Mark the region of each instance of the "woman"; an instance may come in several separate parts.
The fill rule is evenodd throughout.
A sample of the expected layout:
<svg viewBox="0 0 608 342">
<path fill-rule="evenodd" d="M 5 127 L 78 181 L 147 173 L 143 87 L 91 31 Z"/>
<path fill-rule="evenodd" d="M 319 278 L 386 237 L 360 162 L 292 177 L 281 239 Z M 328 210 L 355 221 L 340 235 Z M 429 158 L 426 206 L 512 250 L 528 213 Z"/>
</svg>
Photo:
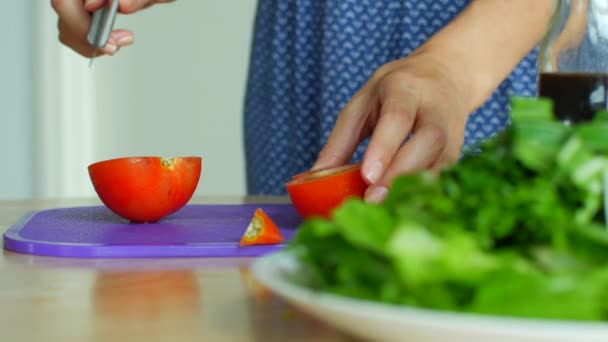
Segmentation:
<svg viewBox="0 0 608 342">
<path fill-rule="evenodd" d="M 493 135 L 508 123 L 508 98 L 511 94 L 535 95 L 536 60 L 534 47 L 542 37 L 552 12 L 552 0 L 259 0 L 256 18 L 245 107 L 245 130 L 248 188 L 250 194 L 284 194 L 284 184 L 294 174 L 310 168 L 326 168 L 362 159 L 362 174 L 370 185 L 365 198 L 372 202 L 382 201 L 391 182 L 397 175 L 423 169 L 436 169 L 454 162 L 460 157 L 462 147 Z M 86 57 L 93 54 L 85 39 L 91 12 L 101 6 L 106 0 L 51 0 L 59 18 L 60 41 Z M 132 32 L 116 29 L 102 53 L 112 54 L 133 42 Z M 131 13 L 156 3 L 167 2 L 171 0 L 120 0 L 120 12 Z"/>
</svg>

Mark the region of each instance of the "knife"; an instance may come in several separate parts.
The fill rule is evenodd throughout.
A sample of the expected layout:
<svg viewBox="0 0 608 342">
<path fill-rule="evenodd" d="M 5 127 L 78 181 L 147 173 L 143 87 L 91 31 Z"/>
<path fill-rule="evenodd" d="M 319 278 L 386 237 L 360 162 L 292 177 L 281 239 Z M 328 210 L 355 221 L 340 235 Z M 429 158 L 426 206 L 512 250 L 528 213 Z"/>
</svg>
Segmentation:
<svg viewBox="0 0 608 342">
<path fill-rule="evenodd" d="M 88 66 L 91 67 L 94 59 L 97 55 L 98 49 L 103 48 L 107 43 L 111 32 L 112 32 L 115 20 L 118 10 L 119 0 L 108 0 L 105 6 L 95 11 L 92 18 L 87 37 L 87 41 L 94 50 L 93 55 Z"/>
</svg>

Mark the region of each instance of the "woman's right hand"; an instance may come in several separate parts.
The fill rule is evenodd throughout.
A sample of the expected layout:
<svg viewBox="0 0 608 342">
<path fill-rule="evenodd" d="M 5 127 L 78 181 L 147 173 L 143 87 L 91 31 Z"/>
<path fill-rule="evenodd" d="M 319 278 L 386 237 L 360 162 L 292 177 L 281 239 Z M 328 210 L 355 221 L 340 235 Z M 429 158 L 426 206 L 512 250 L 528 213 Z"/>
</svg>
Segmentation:
<svg viewBox="0 0 608 342">
<path fill-rule="evenodd" d="M 51 0 L 51 4 L 58 16 L 59 39 L 62 43 L 85 57 L 92 57 L 94 49 L 88 44 L 87 37 L 92 13 L 106 4 L 108 0 Z M 130 30 L 116 29 L 111 32 L 108 42 L 105 47 L 98 50 L 97 55 L 114 55 L 120 47 L 131 45 L 133 42 L 133 34 Z M 119 12 L 127 14 L 132 13 L 157 3 L 171 2 L 175 0 L 119 0 Z"/>
</svg>

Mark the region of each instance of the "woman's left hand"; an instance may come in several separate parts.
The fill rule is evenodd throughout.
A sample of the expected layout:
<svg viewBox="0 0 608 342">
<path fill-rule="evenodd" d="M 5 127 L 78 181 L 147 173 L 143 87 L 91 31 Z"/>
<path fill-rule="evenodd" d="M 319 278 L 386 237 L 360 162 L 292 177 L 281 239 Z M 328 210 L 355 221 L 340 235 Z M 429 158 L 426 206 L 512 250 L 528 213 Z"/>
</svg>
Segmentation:
<svg viewBox="0 0 608 342">
<path fill-rule="evenodd" d="M 389 186 L 396 176 L 424 169 L 437 170 L 458 160 L 464 140 L 464 129 L 470 109 L 466 88 L 459 83 L 458 72 L 450 70 L 437 59 L 421 51 L 402 59 L 391 62 L 379 68 L 366 84 L 354 95 L 339 114 L 334 128 L 326 144 L 320 153 L 313 169 L 332 167 L 342 165 L 349 161 L 359 143 L 366 137 L 371 137 L 362 161 L 362 175 L 370 185 L 365 194 L 365 199 L 371 202 L 381 202 L 385 197 Z M 404 144 L 410 132 L 412 137 Z"/>
</svg>

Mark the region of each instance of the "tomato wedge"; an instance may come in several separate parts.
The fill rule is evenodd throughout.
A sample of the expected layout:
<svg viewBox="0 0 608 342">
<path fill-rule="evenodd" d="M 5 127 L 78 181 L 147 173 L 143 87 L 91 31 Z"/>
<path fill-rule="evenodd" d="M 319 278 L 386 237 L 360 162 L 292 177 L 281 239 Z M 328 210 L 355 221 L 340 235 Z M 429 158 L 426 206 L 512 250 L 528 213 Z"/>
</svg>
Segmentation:
<svg viewBox="0 0 608 342">
<path fill-rule="evenodd" d="M 102 161 L 89 165 L 88 171 L 95 190 L 102 202 L 112 211 L 118 215 L 133 222 L 155 222 L 185 206 L 192 196 L 198 184 L 201 171 L 201 157 L 179 157 L 173 158 L 151 157 L 126 157 Z"/>
<path fill-rule="evenodd" d="M 239 243 L 239 246 L 260 245 L 278 244 L 284 240 L 277 226 L 261 208 L 257 208 L 248 226 Z"/>
<path fill-rule="evenodd" d="M 361 174 L 361 163 L 357 163 L 339 167 L 306 172 L 293 176 L 290 182 L 286 183 L 286 188 L 293 205 L 297 212 L 305 219 L 314 216 L 326 218 L 330 218 L 332 211 L 348 198 L 362 198 L 367 187 L 368 186 Z"/>
</svg>

